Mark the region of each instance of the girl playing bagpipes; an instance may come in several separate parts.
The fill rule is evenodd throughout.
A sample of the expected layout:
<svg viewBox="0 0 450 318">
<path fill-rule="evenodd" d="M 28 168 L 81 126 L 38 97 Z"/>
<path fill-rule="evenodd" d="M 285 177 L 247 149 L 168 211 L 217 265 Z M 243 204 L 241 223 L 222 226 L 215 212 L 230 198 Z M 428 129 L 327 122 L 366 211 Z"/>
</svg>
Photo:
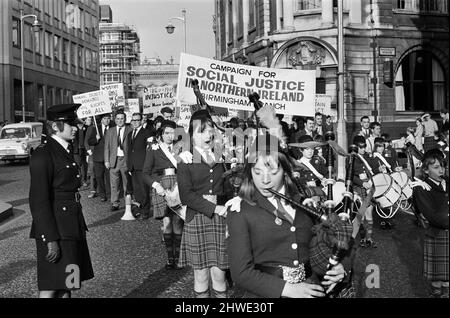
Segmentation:
<svg viewBox="0 0 450 318">
<path fill-rule="evenodd" d="M 292 205 L 293 201 L 302 202 L 302 198 L 293 182 L 291 161 L 280 147 L 279 141 L 276 137 L 269 135 L 258 136 L 251 147 L 248 157 L 248 162 L 244 169 L 244 180 L 239 192 L 240 203 L 232 207 L 227 217 L 227 222 L 229 234 L 228 240 L 228 253 L 231 272 L 234 282 L 246 291 L 246 297 L 283 297 L 302 298 L 323 297 L 339 283 L 343 281 L 348 267 L 347 258 L 341 263 L 337 263 L 328 271 L 318 274 L 310 262 L 310 245 L 313 240 L 313 226 L 315 222 L 311 216 L 302 209 Z M 293 200 L 287 201 L 274 194 L 275 192 Z"/>
<path fill-rule="evenodd" d="M 449 201 L 448 180 L 445 176 L 445 167 L 444 158 L 442 152 L 437 149 L 426 151 L 422 161 L 422 168 L 425 185 L 414 187 L 413 198 L 413 203 L 416 209 L 425 216 L 429 224 L 425 235 L 424 244 L 423 275 L 431 284 L 431 297 L 449 298 L 449 212 Z"/>
</svg>

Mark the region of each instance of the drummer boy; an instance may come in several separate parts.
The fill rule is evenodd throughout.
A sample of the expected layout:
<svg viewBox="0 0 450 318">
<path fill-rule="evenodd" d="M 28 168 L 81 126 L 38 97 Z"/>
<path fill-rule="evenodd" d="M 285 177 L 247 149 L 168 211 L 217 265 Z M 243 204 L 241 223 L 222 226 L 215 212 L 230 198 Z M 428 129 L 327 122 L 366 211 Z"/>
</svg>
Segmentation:
<svg viewBox="0 0 450 318">
<path fill-rule="evenodd" d="M 368 191 L 372 187 L 372 183 L 369 178 L 373 173 L 372 167 L 373 163 L 372 159 L 366 151 L 367 144 L 366 139 L 362 136 L 355 136 L 352 143 L 358 147 L 358 158 L 360 159 L 355 160 L 354 165 L 353 188 L 354 192 L 361 196 L 362 200 L 366 200 Z M 372 238 L 373 230 L 373 219 L 372 215 L 373 209 L 373 205 L 369 205 L 365 212 L 363 219 L 365 231 L 360 242 L 360 247 L 370 247 L 375 248 L 378 246 Z"/>
</svg>

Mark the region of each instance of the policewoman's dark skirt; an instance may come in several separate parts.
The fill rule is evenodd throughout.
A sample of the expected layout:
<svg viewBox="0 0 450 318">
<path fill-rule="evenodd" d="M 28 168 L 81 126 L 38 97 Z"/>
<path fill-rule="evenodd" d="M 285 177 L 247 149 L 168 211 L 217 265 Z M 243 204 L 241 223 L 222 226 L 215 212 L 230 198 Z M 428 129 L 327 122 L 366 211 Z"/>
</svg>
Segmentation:
<svg viewBox="0 0 450 318">
<path fill-rule="evenodd" d="M 74 273 L 69 269 L 67 273 L 66 270 L 69 265 L 76 265 L 79 267 L 80 279 L 80 287 L 82 282 L 93 278 L 94 276 L 92 265 L 86 240 L 62 240 L 58 241 L 61 255 L 59 259 L 56 263 L 51 263 L 46 260 L 46 256 L 48 252 L 47 243 L 40 240 L 36 240 L 37 252 L 37 268 L 38 290 L 42 291 L 47 290 L 68 290 L 79 289 L 73 287 L 69 288 L 66 282 L 69 276 Z"/>
</svg>

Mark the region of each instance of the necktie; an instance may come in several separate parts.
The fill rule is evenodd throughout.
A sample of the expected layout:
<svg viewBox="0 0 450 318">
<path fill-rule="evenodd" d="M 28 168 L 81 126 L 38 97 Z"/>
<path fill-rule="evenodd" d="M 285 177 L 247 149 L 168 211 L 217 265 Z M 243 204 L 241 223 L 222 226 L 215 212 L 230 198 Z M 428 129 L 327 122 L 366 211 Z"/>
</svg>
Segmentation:
<svg viewBox="0 0 450 318">
<path fill-rule="evenodd" d="M 293 219 L 289 213 L 286 210 L 283 206 L 280 199 L 281 198 L 275 197 L 276 202 L 277 202 L 278 207 L 277 211 L 278 210 L 282 216 L 292 224 L 293 224 Z"/>
<path fill-rule="evenodd" d="M 173 151 L 172 145 L 169 145 L 168 148 L 169 152 L 172 153 L 173 153 L 172 149 Z"/>
<path fill-rule="evenodd" d="M 108 127 L 106 126 L 104 126 L 103 137 L 105 135 Z"/>
<path fill-rule="evenodd" d="M 121 135 L 120 136 L 122 127 L 120 127 L 118 131 L 118 138 L 117 142 L 120 149 L 123 149 Z"/>
<path fill-rule="evenodd" d="M 132 137 L 133 142 L 136 137 L 137 131 L 137 130 L 138 129 L 134 129 Z"/>
<path fill-rule="evenodd" d="M 206 151 L 208 152 L 205 152 L 206 161 L 208 165 L 212 166 L 214 164 L 215 160 L 214 156 L 210 153 L 212 152 Z"/>
</svg>

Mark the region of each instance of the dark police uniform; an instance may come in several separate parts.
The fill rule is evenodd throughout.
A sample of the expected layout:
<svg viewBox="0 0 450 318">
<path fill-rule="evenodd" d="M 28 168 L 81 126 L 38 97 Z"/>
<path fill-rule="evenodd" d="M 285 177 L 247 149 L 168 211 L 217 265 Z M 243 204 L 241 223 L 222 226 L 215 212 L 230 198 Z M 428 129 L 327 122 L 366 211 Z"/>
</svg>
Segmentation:
<svg viewBox="0 0 450 318">
<path fill-rule="evenodd" d="M 30 238 L 36 239 L 37 251 L 37 266 L 38 290 L 69 290 L 79 288 L 78 284 L 67 286 L 66 281 L 69 274 L 73 273 L 73 265 L 78 265 L 80 281 L 88 280 L 94 276 L 86 240 L 87 227 L 82 212 L 78 190 L 81 184 L 81 180 L 78 166 L 75 162 L 73 156 L 56 140 L 51 136 L 47 136 L 47 143 L 38 147 L 31 157 L 30 164 L 31 183 L 29 196 L 30 208 L 33 219 L 31 229 Z M 76 105 L 57 105 L 49 109 L 47 113 L 48 120 L 60 120 L 68 122 L 73 116 Z M 47 243 L 57 241 L 60 248 L 60 257 L 55 263 L 51 263 L 46 260 L 47 251 Z"/>
</svg>

